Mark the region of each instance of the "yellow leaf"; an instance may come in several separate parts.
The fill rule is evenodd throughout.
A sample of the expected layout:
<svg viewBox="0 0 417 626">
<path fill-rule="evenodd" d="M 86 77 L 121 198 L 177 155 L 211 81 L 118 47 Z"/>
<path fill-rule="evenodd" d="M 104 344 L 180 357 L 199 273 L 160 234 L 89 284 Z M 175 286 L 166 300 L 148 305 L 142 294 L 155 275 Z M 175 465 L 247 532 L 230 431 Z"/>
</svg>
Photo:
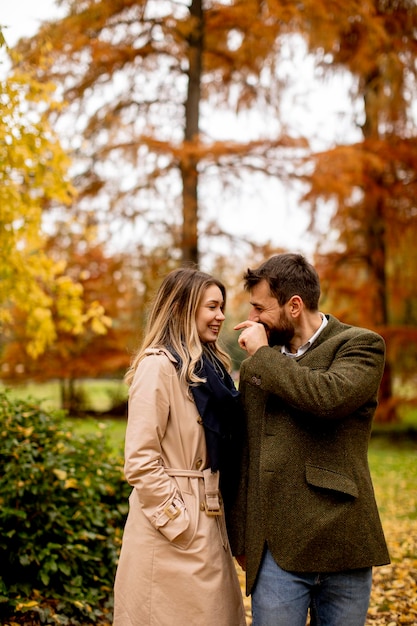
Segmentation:
<svg viewBox="0 0 417 626">
<path fill-rule="evenodd" d="M 30 437 L 33 432 L 33 427 L 28 427 L 26 428 L 19 426 L 16 428 L 22 433 L 24 437 Z"/>
<path fill-rule="evenodd" d="M 67 476 L 67 472 L 65 470 L 55 469 L 52 471 L 59 480 L 66 480 Z"/>
<path fill-rule="evenodd" d="M 29 602 L 24 602 L 20 603 L 16 606 L 16 610 L 20 611 L 37 606 L 38 606 L 39 603 L 36 601 L 27 601 Z"/>
<path fill-rule="evenodd" d="M 72 478 L 70 478 L 66 480 L 64 485 L 65 489 L 69 489 L 72 488 L 76 489 L 78 487 L 78 483 L 76 479 Z"/>
</svg>

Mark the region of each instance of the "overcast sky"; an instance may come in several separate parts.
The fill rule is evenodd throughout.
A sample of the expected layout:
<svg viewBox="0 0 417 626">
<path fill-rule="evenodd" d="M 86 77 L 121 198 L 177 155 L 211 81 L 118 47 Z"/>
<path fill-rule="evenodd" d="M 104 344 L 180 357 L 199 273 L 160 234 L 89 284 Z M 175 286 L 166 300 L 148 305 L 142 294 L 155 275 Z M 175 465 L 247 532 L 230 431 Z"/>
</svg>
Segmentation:
<svg viewBox="0 0 417 626">
<path fill-rule="evenodd" d="M 8 45 L 13 46 L 20 37 L 34 34 L 42 20 L 52 18 L 58 15 L 58 10 L 55 6 L 53 0 L 0 0 L 0 23 L 4 28 L 4 34 Z"/>
</svg>

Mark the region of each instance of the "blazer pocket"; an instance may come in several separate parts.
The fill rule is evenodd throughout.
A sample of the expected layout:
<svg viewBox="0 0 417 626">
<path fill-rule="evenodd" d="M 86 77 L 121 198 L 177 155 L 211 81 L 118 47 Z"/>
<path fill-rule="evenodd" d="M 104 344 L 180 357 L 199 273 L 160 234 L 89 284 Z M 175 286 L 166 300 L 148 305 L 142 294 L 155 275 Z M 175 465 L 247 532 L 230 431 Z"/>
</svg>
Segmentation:
<svg viewBox="0 0 417 626">
<path fill-rule="evenodd" d="M 359 494 L 357 485 L 353 479 L 346 475 L 333 470 L 328 469 L 310 464 L 306 464 L 306 479 L 308 484 L 314 487 L 335 491 L 357 498 Z"/>
</svg>

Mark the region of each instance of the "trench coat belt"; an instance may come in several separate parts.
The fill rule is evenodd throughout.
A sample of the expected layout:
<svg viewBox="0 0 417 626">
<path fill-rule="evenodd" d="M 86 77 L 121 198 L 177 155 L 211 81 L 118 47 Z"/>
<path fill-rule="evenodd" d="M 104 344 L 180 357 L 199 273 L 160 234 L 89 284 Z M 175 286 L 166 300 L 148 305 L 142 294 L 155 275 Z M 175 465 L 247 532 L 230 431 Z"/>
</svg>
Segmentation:
<svg viewBox="0 0 417 626">
<path fill-rule="evenodd" d="M 177 477 L 201 478 L 204 480 L 205 498 L 204 506 L 206 514 L 210 516 L 222 515 L 222 511 L 220 506 L 219 487 L 219 471 L 212 472 L 210 467 L 202 471 L 170 468 L 166 468 L 166 471 L 169 476 Z"/>
</svg>

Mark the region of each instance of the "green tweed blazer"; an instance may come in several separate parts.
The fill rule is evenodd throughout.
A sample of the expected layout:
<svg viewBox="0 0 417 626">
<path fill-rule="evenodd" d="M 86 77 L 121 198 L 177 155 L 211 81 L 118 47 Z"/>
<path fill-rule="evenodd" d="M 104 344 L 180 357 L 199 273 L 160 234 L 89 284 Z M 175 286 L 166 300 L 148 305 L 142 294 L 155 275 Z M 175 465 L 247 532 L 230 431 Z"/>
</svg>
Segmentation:
<svg viewBox="0 0 417 626">
<path fill-rule="evenodd" d="M 310 349 L 301 357 L 291 358 L 282 354 L 279 347 L 263 347 L 241 364 L 240 385 L 247 423 L 239 494 L 228 520 L 230 542 L 234 555 L 247 554 L 247 594 L 251 594 L 266 543 L 279 566 L 288 571 L 309 572 L 335 572 L 389 563 L 389 556 L 376 504 L 368 463 L 368 445 L 385 359 L 385 345 L 382 337 L 372 331 L 347 325 L 328 314 L 329 322 Z"/>
</svg>

